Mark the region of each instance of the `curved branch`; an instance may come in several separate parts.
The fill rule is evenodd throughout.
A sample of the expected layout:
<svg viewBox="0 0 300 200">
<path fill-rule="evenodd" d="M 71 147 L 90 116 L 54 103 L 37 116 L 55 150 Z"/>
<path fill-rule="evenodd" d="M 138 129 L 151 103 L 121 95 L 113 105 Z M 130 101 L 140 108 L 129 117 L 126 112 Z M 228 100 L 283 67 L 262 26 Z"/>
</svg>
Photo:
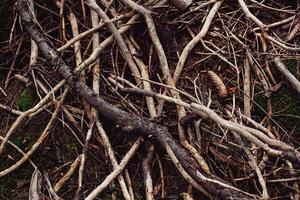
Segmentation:
<svg viewBox="0 0 300 200">
<path fill-rule="evenodd" d="M 32 18 L 27 0 L 18 0 L 18 4 L 24 25 L 31 36 L 38 46 L 40 50 L 53 66 L 58 66 L 57 71 L 67 82 L 73 89 L 73 91 L 84 99 L 88 103 L 96 109 L 102 114 L 102 117 L 117 125 L 127 132 L 139 133 L 148 138 L 152 138 L 158 142 L 162 147 L 171 149 L 189 175 L 196 181 L 209 193 L 222 199 L 255 199 L 255 196 L 242 191 L 232 186 L 214 175 L 209 175 L 204 172 L 203 171 L 198 163 L 190 156 L 188 152 L 177 143 L 168 131 L 167 128 L 156 124 L 145 118 L 133 115 L 118 108 L 105 101 L 95 92 L 76 77 L 71 70 L 58 55 L 56 50 L 52 47 L 51 47 L 34 20 Z"/>
</svg>

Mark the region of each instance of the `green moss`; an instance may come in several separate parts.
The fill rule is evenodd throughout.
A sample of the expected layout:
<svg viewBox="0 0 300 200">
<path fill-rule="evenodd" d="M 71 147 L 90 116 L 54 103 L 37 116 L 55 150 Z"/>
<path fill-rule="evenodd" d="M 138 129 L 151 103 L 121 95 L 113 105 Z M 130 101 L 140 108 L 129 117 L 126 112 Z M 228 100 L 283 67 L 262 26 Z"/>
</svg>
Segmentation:
<svg viewBox="0 0 300 200">
<path fill-rule="evenodd" d="M 144 191 L 144 184 L 143 180 L 139 179 L 137 181 L 136 179 L 133 183 L 133 185 L 135 189 L 135 194 L 137 198 L 137 199 L 142 200 L 146 199 L 145 198 Z"/>
<path fill-rule="evenodd" d="M 299 118 L 300 110 L 300 99 L 296 92 L 295 91 L 291 89 L 291 91 L 289 90 L 281 90 L 271 98 L 272 102 L 272 110 L 275 120 L 281 123 L 288 131 L 292 131 L 298 135 L 300 132 Z"/>
<path fill-rule="evenodd" d="M 24 132 L 24 137 L 23 135 L 19 135 L 12 139 L 11 140 L 15 145 L 22 149 L 24 149 L 29 146 L 28 145 L 29 141 L 31 141 L 33 137 L 32 136 L 30 132 Z M 11 151 L 15 151 L 18 156 L 19 152 L 14 149 Z"/>
<path fill-rule="evenodd" d="M 28 110 L 28 109 L 32 108 L 32 107 L 36 101 L 37 100 L 37 96 L 34 89 L 29 87 L 23 90 L 18 98 L 17 97 L 16 103 L 19 108 L 24 111 Z"/>
<path fill-rule="evenodd" d="M 72 143 L 67 143 L 67 145 L 66 146 L 69 151 L 73 151 L 76 150 L 76 144 Z"/>
<path fill-rule="evenodd" d="M 288 59 L 290 60 L 285 60 L 284 62 L 286 66 L 291 73 L 295 75 L 297 74 L 298 61 L 294 59 Z"/>
<path fill-rule="evenodd" d="M 289 94 L 282 91 L 281 94 L 279 94 L 275 95 L 272 99 L 273 105 L 273 112 L 275 113 L 277 112 L 284 113 L 292 115 L 299 115 L 300 111 L 300 105 L 298 100 L 294 97 Z"/>
<path fill-rule="evenodd" d="M 299 122 L 300 112 L 300 100 L 299 96 L 291 86 L 285 85 L 278 91 L 277 91 L 271 95 L 272 117 L 276 122 L 290 133 L 293 133 L 293 135 L 300 135 L 300 126 Z M 252 114 L 254 118 L 258 121 L 262 120 L 266 115 L 268 98 L 265 97 L 264 93 L 261 88 L 256 87 L 255 92 L 254 99 L 255 103 L 253 107 Z M 287 60 L 286 63 L 287 66 L 292 73 L 296 73 L 296 64 L 294 60 Z"/>
<path fill-rule="evenodd" d="M 11 141 L 17 146 L 20 147 L 23 143 L 23 142 L 21 137 L 17 137 Z"/>
<path fill-rule="evenodd" d="M 56 141 L 58 142 L 57 145 L 60 146 L 59 159 L 63 162 L 74 161 L 79 153 L 81 153 L 81 149 L 80 148 L 77 144 L 78 142 L 71 137 L 66 137 L 68 138 L 62 138 L 65 140 Z"/>
<path fill-rule="evenodd" d="M 33 170 L 32 166 L 28 163 L 26 163 L 12 173 L 9 174 L 3 177 L 1 177 L 0 182 L 0 194 L 10 198 L 10 199 L 14 199 L 17 196 L 23 196 L 25 199 L 28 195 L 27 193 L 27 189 L 29 186 L 31 177 Z M 13 162 L 3 161 L 1 158 L 0 163 L 0 167 L 1 171 L 13 165 Z M 23 183 L 23 187 L 21 188 L 17 188 L 18 182 L 22 181 Z M 26 191 L 22 190 L 26 188 Z"/>
<path fill-rule="evenodd" d="M 257 86 L 255 89 L 254 101 L 253 107 L 252 114 L 260 118 L 263 118 L 265 115 L 265 111 L 264 113 L 262 109 L 266 110 L 267 106 L 267 99 L 264 92 L 262 92 Z"/>
</svg>

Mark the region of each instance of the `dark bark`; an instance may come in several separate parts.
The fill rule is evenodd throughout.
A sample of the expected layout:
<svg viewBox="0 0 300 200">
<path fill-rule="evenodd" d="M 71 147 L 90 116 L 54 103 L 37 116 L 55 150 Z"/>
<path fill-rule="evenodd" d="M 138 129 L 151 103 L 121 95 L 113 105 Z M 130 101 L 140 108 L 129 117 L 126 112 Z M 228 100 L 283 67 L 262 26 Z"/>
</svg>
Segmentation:
<svg viewBox="0 0 300 200">
<path fill-rule="evenodd" d="M 117 125 L 127 132 L 131 132 L 141 134 L 147 138 L 154 139 L 164 149 L 168 144 L 180 162 L 185 169 L 190 175 L 197 182 L 209 193 L 221 199 L 255 199 L 255 197 L 248 195 L 243 192 L 232 189 L 211 181 L 206 180 L 204 177 L 217 180 L 230 186 L 230 184 L 213 175 L 209 175 L 205 174 L 199 165 L 184 148 L 177 143 L 168 131 L 166 127 L 156 124 L 145 118 L 130 114 L 105 101 L 90 88 L 82 82 L 79 79 L 71 70 L 60 57 L 55 49 L 51 46 L 49 41 L 47 41 L 42 31 L 33 19 L 29 9 L 29 2 L 26 0 L 18 0 L 19 10 L 24 24 L 30 35 L 46 58 L 50 61 L 53 66 L 57 67 L 58 72 L 67 82 L 72 88 L 74 94 L 80 96 L 89 104 L 99 111 L 100 116 L 111 122 L 113 124 Z"/>
<path fill-rule="evenodd" d="M 172 4 L 179 9 L 183 11 L 187 9 L 193 2 L 192 0 L 169 0 L 171 4 Z"/>
</svg>

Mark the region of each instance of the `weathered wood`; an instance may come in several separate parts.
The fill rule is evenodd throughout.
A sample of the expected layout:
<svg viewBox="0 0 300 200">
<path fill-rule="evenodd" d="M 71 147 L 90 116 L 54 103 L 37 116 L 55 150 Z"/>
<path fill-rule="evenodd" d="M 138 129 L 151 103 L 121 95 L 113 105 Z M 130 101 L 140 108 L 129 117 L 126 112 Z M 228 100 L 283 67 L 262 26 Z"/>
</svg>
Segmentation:
<svg viewBox="0 0 300 200">
<path fill-rule="evenodd" d="M 85 101 L 98 110 L 102 117 L 114 124 L 122 128 L 123 131 L 130 133 L 135 133 L 143 135 L 146 138 L 150 138 L 156 141 L 161 147 L 166 148 L 166 145 L 170 147 L 184 168 L 190 175 L 196 181 L 209 193 L 217 198 L 224 199 L 255 199 L 255 196 L 246 193 L 232 186 L 215 175 L 208 175 L 202 170 L 200 166 L 183 147 L 178 144 L 171 135 L 167 128 L 152 122 L 149 119 L 130 114 L 105 101 L 96 93 L 79 79 L 60 57 L 55 49 L 50 44 L 42 33 L 43 32 L 32 18 L 29 8 L 29 4 L 27 0 L 18 0 L 18 4 L 23 23 L 32 38 L 38 46 L 43 55 L 50 61 L 53 66 L 57 67 L 58 72 L 67 82 L 72 88 L 75 95 L 81 96 Z"/>
<path fill-rule="evenodd" d="M 172 4 L 177 8 L 183 11 L 187 9 L 193 2 L 192 0 L 169 0 L 171 4 Z"/>
</svg>

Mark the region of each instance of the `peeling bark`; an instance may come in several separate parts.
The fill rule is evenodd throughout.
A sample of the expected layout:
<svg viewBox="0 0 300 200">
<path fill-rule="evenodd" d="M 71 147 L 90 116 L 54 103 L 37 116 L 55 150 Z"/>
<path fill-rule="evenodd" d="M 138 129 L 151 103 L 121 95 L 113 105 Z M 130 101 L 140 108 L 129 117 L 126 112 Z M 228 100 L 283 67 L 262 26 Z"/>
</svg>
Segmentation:
<svg viewBox="0 0 300 200">
<path fill-rule="evenodd" d="M 53 66 L 57 67 L 58 72 L 67 82 L 72 88 L 74 94 L 80 96 L 89 104 L 94 107 L 97 111 L 101 113 L 101 117 L 120 127 L 125 131 L 140 134 L 146 138 L 150 138 L 156 141 L 161 147 L 166 148 L 166 145 L 170 147 L 184 168 L 196 182 L 197 182 L 209 193 L 217 198 L 224 199 L 255 199 L 256 196 L 249 194 L 238 189 L 214 175 L 209 175 L 204 172 L 199 165 L 184 148 L 177 143 L 168 131 L 166 127 L 156 124 L 145 118 L 133 115 L 118 108 L 105 101 L 96 93 L 84 83 L 80 81 L 79 76 L 73 73 L 71 70 L 59 56 L 57 52 L 50 44 L 42 33 L 42 31 L 33 19 L 32 15 L 29 8 L 29 2 L 26 0 L 18 0 L 18 4 L 23 23 L 31 36 L 45 57 L 45 58 L 49 60 Z"/>
</svg>

